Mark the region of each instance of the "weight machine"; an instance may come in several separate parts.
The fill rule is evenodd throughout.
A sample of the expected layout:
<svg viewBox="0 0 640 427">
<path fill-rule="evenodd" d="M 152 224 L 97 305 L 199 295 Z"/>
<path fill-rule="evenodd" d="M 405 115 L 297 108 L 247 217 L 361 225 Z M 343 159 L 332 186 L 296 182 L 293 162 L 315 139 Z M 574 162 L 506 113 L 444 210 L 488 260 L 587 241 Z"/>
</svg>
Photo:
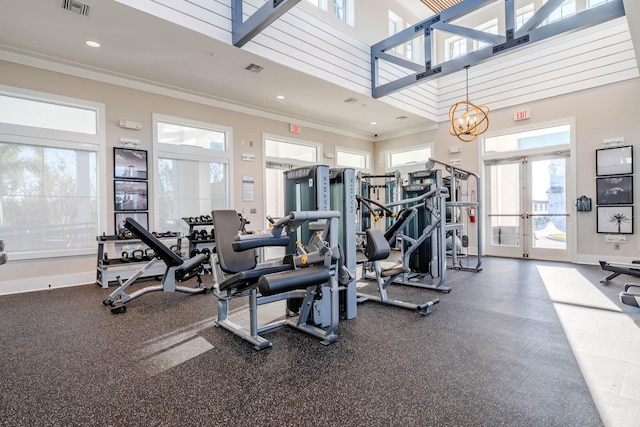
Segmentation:
<svg viewBox="0 0 640 427">
<path fill-rule="evenodd" d="M 285 326 L 289 326 L 321 339 L 323 344 L 330 344 L 337 340 L 336 332 L 339 319 L 339 287 L 337 275 L 338 270 L 339 250 L 337 246 L 339 211 L 296 211 L 277 221 L 271 220 L 271 229 L 262 233 L 248 234 L 239 234 L 241 224 L 235 211 L 229 210 L 211 211 L 218 243 L 214 273 L 215 281 L 212 291 L 218 300 L 218 315 L 214 323 L 252 344 L 257 351 L 271 346 L 271 342 L 260 334 Z M 255 249 L 268 246 L 288 246 L 291 238 L 301 226 L 311 222 L 320 222 L 324 224 L 321 233 L 316 234 L 307 245 L 297 243 L 296 252 L 286 256 L 281 263 L 257 264 Z M 284 320 L 279 320 L 263 325 L 258 324 L 258 306 L 282 300 L 302 300 L 295 312 L 287 309 Z M 242 297 L 249 297 L 249 329 L 243 327 L 229 320 L 229 301 Z M 323 300 L 322 304 L 315 303 Z"/>
<path fill-rule="evenodd" d="M 478 272 L 482 271 L 483 245 L 481 203 L 481 183 L 479 175 L 430 158 L 425 166 L 426 172 L 437 171 L 434 166 L 439 165 L 449 173 L 449 177 L 443 177 L 444 181 L 449 190 L 450 198 L 446 203 L 447 207 L 447 217 L 446 232 L 451 235 L 451 269 Z M 477 237 L 477 261 L 475 266 L 463 265 L 457 249 L 457 240 L 460 239 L 462 248 L 468 248 L 468 236 L 462 233 L 465 227 L 469 228 L 470 223 L 476 223 Z M 475 182 L 475 186 L 469 188 L 469 183 L 464 191 L 460 187 L 460 182 L 468 182 L 471 177 Z M 460 215 L 459 209 L 466 210 L 469 223 L 459 222 L 465 214 Z"/>
</svg>

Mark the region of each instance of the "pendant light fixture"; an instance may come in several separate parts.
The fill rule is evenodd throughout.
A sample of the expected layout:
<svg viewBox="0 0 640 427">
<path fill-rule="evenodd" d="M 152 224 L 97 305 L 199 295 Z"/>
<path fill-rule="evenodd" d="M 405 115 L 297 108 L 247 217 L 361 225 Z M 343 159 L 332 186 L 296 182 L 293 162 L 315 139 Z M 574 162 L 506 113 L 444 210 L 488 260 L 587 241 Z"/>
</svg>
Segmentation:
<svg viewBox="0 0 640 427">
<path fill-rule="evenodd" d="M 486 106 L 477 106 L 469 101 L 468 76 L 469 65 L 465 66 L 466 78 L 466 100 L 457 102 L 450 107 L 449 114 L 449 120 L 451 125 L 450 130 L 450 134 L 455 136 L 463 142 L 471 142 L 483 133 L 487 131 L 489 124 L 488 114 L 490 109 Z"/>
</svg>

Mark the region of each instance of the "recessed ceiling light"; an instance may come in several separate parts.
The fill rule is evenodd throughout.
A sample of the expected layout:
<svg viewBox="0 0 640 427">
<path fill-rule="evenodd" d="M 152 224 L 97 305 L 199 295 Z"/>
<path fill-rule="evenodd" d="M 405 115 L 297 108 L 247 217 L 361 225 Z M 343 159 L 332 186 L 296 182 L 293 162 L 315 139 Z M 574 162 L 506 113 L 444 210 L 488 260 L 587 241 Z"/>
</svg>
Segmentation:
<svg viewBox="0 0 640 427">
<path fill-rule="evenodd" d="M 94 48 L 97 48 L 101 46 L 98 42 L 90 40 L 88 40 L 84 43 L 87 45 Z"/>
<path fill-rule="evenodd" d="M 371 121 L 370 123 L 371 125 L 375 125 L 378 123 L 375 121 Z"/>
<path fill-rule="evenodd" d="M 278 95 L 277 94 L 276 99 L 280 100 L 284 100 L 286 97 L 283 95 Z"/>
</svg>

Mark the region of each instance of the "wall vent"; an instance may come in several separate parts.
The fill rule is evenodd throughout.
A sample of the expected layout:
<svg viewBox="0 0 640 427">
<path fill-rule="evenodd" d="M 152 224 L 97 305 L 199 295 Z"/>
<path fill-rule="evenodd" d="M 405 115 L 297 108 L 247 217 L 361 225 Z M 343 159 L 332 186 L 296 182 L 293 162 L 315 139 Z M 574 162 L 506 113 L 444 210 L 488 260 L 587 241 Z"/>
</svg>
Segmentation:
<svg viewBox="0 0 640 427">
<path fill-rule="evenodd" d="M 89 16 L 91 6 L 87 5 L 75 0 L 62 0 L 62 8 L 71 12 L 76 13 L 83 16 Z"/>
<path fill-rule="evenodd" d="M 259 73 L 264 70 L 264 67 L 258 65 L 253 63 L 244 68 L 250 72 Z"/>
</svg>

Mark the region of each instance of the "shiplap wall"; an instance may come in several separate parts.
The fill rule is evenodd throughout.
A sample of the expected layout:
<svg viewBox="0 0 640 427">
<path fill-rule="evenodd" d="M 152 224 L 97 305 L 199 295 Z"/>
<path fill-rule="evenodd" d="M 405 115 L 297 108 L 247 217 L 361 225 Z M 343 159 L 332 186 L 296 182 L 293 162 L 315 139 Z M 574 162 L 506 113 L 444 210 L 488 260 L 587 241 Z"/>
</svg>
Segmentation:
<svg viewBox="0 0 640 427">
<path fill-rule="evenodd" d="M 469 89 L 471 101 L 499 109 L 638 77 L 638 70 L 626 18 L 622 17 L 601 25 L 518 49 L 472 67 L 469 73 Z M 286 13 L 244 46 L 243 49 L 300 71 L 331 82 L 367 96 L 371 94 L 370 73 L 370 46 L 345 33 L 298 5 Z M 231 44 L 231 0 L 117 0 L 122 3 Z M 465 74 L 460 72 L 413 86 L 380 99 L 406 111 L 439 122 L 446 121 L 449 105 L 465 97 Z M 381 83 L 394 80 L 409 74 L 407 70 L 394 64 L 380 63 L 379 70 Z M 261 0 L 247 0 L 244 4 L 245 17 L 249 15 L 265 3 Z"/>
<path fill-rule="evenodd" d="M 469 68 L 469 99 L 476 104 L 489 105 L 493 109 L 499 109 L 630 79 L 640 76 L 627 23 L 625 16 L 587 29 L 544 41 L 497 56 L 495 60 L 490 60 Z M 448 120 L 448 108 L 452 103 L 465 97 L 465 72 L 461 72 L 439 78 L 437 83 L 439 106 L 438 121 Z"/>
</svg>

